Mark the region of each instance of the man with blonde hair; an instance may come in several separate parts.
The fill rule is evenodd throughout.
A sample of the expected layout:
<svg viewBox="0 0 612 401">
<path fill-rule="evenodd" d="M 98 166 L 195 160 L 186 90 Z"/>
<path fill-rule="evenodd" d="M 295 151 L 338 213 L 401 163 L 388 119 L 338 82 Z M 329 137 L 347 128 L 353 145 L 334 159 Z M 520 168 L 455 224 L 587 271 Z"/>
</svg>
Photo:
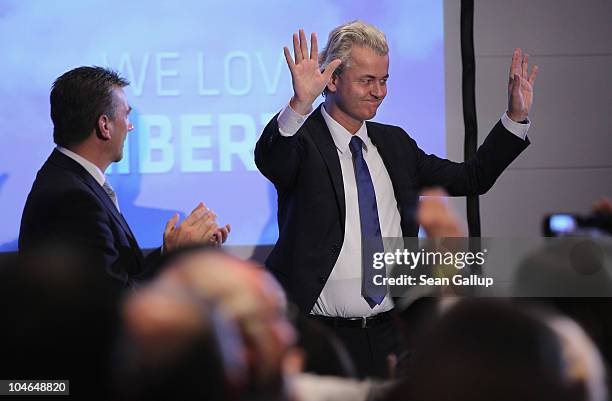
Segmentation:
<svg viewBox="0 0 612 401">
<path fill-rule="evenodd" d="M 508 108 L 473 158 L 463 163 L 457 163 L 424 153 L 407 133 L 399 127 L 371 122 L 387 93 L 389 51 L 385 35 L 373 25 L 356 21 L 336 27 L 330 34 L 326 46 L 319 56 L 316 34 L 312 33 L 310 52 L 304 30 L 293 36 L 293 58 L 286 46 L 284 52 L 291 74 L 294 93 L 289 103 L 265 128 L 255 148 L 255 160 L 259 169 L 276 187 L 278 194 L 279 239 L 265 264 L 285 287 L 288 297 L 305 313 L 330 326 L 348 347 L 362 375 L 384 375 L 386 356 L 397 351 L 398 344 L 390 316 L 393 304 L 385 286 L 374 286 L 372 258 L 375 252 L 384 251 L 381 237 L 408 237 L 417 235 L 418 229 L 414 214 L 422 188 L 440 186 L 453 197 L 485 193 L 504 170 L 530 143 L 526 138 L 537 67 L 528 75 L 528 55 L 522 57 L 520 48 L 515 50 L 510 70 Z M 312 104 L 322 92 L 325 102 L 312 111 Z"/>
</svg>

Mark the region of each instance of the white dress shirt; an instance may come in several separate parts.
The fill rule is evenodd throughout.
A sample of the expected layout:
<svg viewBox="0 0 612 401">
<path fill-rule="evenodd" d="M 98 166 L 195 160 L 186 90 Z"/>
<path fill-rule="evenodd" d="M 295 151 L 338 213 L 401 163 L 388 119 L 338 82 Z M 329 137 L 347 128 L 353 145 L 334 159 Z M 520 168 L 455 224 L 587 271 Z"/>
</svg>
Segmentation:
<svg viewBox="0 0 612 401">
<path fill-rule="evenodd" d="M 96 180 L 107 194 L 119 212 L 120 210 L 118 202 L 118 198 L 116 193 L 110 184 L 107 180 L 105 175 L 96 165 L 79 155 L 65 148 L 58 146 L 57 150 L 69 157 L 79 164 L 88 171 L 91 176 Z"/>
<path fill-rule="evenodd" d="M 91 162 L 79 155 L 61 146 L 57 146 L 57 150 L 72 159 L 79 164 L 97 181 L 102 188 L 106 179 L 105 174 L 101 170 L 101 169 Z"/>
<path fill-rule="evenodd" d="M 393 309 L 392 299 L 387 295 L 381 304 L 371 308 L 361 295 L 361 232 L 357 188 L 349 143 L 353 135 L 328 114 L 323 106 L 321 112 L 330 132 L 339 156 L 344 189 L 346 210 L 344 241 L 338 258 L 327 281 L 310 314 L 350 318 L 365 317 Z M 401 220 L 391 180 L 378 151 L 368 136 L 366 124 L 364 122 L 356 133 L 364 143 L 363 156 L 371 175 L 375 192 L 378 209 L 382 238 L 398 238 L 403 236 L 400 224 Z M 280 113 L 278 117 L 279 133 L 284 136 L 295 135 L 308 116 L 299 115 L 288 104 Z M 500 119 L 507 130 L 523 140 L 526 136 L 530 123 L 522 124 L 512 121 L 505 112 Z"/>
</svg>

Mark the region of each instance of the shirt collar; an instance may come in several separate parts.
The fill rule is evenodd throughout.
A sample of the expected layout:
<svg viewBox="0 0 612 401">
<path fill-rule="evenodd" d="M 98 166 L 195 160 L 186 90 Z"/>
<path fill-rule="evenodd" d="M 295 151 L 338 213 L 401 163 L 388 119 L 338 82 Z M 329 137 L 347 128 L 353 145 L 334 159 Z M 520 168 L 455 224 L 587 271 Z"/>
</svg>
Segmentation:
<svg viewBox="0 0 612 401">
<path fill-rule="evenodd" d="M 332 118 L 327 112 L 324 105 L 321 108 L 321 112 L 326 123 L 330 131 L 333 140 L 339 152 L 343 154 L 348 151 L 350 154 L 349 144 L 353 136 L 349 131 L 345 129 L 342 125 Z M 364 147 L 364 151 L 367 152 L 371 142 L 367 133 L 367 127 L 364 121 L 360 128 L 354 135 L 356 135 L 363 141 Z"/>
<path fill-rule="evenodd" d="M 98 182 L 101 187 L 106 180 L 105 174 L 93 163 L 74 152 L 71 151 L 61 146 L 57 146 L 57 150 L 65 155 L 69 157 L 79 164 Z"/>
</svg>

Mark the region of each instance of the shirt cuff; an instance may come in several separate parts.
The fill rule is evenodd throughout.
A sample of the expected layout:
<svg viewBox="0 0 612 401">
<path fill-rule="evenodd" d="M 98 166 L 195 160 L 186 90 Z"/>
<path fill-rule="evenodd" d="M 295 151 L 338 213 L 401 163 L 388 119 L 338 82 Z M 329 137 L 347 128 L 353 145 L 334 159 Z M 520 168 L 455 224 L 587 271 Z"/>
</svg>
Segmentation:
<svg viewBox="0 0 612 401">
<path fill-rule="evenodd" d="M 295 135 L 301 127 L 310 113 L 312 112 L 312 108 L 306 115 L 299 114 L 293 110 L 289 104 L 279 113 L 277 119 L 279 131 L 281 135 L 287 137 Z"/>
<path fill-rule="evenodd" d="M 504 127 L 510 132 L 521 139 L 525 140 L 528 131 L 531 123 L 528 118 L 525 123 L 518 123 L 510 119 L 506 111 L 501 117 L 501 121 Z"/>
</svg>

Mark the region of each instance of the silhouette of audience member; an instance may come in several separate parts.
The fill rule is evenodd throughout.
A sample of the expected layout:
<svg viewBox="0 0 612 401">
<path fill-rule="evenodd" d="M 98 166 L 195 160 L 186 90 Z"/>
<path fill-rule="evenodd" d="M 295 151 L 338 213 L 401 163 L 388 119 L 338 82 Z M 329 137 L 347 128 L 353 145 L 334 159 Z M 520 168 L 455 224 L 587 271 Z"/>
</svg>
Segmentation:
<svg viewBox="0 0 612 401">
<path fill-rule="evenodd" d="M 548 323 L 556 319 L 542 317 L 501 300 L 463 299 L 448 309 L 420 339 L 411 362 L 409 374 L 387 400 L 450 401 L 471 401 L 488 400 L 505 401 L 580 400 L 605 401 L 605 386 L 603 380 L 602 365 L 596 366 L 599 355 L 592 344 L 576 325 L 572 325 L 572 331 L 581 333 L 580 340 L 584 346 L 578 347 L 561 323 L 554 326 Z M 576 354 L 577 349 L 588 352 L 592 355 L 581 362 Z M 585 369 L 586 365 L 594 368 Z"/>
<path fill-rule="evenodd" d="M 182 288 L 175 286 L 150 285 L 131 295 L 123 306 L 125 332 L 118 350 L 119 368 L 115 376 L 118 400 L 178 400 L 197 399 L 213 401 L 228 401 L 237 400 L 244 377 L 245 361 L 240 358 L 243 348 L 234 325 L 217 314 L 213 307 Z"/>
<path fill-rule="evenodd" d="M 86 256 L 73 249 L 56 243 L 51 247 L 36 249 L 26 255 L 22 255 L 18 265 L 3 270 L 0 279 L 0 308 L 5 323 L 0 335 L 1 377 L 19 379 L 55 379 L 69 380 L 69 391 L 73 397 L 90 399 L 108 399 L 111 390 L 110 375 L 112 368 L 111 353 L 116 332 L 119 326 L 118 307 L 119 292 L 115 283 L 103 270 L 92 264 Z"/>
<path fill-rule="evenodd" d="M 349 378 L 356 378 L 357 376 L 354 364 L 344 345 L 337 339 L 333 333 L 324 326 L 311 319 L 306 318 L 303 314 L 298 314 L 295 322 L 298 335 L 297 345 L 304 353 L 304 361 L 303 372 L 326 376 L 331 376 Z"/>
<path fill-rule="evenodd" d="M 281 288 L 271 275 L 258 265 L 225 254 L 215 249 L 196 249 L 180 251 L 166 261 L 164 270 L 157 280 L 160 285 L 181 287 L 206 301 L 214 304 L 222 316 L 236 324 L 245 345 L 248 380 L 245 391 L 250 400 L 258 399 L 271 401 L 288 399 L 284 376 L 285 358 L 295 341 L 295 332 L 286 315 L 286 301 Z"/>
</svg>

